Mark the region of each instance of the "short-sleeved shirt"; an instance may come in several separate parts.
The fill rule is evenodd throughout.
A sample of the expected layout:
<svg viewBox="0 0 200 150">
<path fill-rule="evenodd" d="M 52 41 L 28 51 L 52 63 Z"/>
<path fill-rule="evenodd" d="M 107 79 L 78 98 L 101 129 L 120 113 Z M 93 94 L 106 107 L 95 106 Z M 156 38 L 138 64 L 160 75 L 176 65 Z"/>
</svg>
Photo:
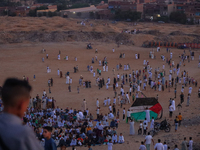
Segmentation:
<svg viewBox="0 0 200 150">
<path fill-rule="evenodd" d="M 181 122 L 182 118 L 182 115 L 178 115 L 178 118 Z"/>
<path fill-rule="evenodd" d="M 140 145 L 139 150 L 146 150 L 146 146 L 144 145 Z"/>
<path fill-rule="evenodd" d="M 144 143 L 148 144 L 151 144 L 152 136 L 151 135 L 147 135 L 145 138 L 146 142 Z"/>
</svg>

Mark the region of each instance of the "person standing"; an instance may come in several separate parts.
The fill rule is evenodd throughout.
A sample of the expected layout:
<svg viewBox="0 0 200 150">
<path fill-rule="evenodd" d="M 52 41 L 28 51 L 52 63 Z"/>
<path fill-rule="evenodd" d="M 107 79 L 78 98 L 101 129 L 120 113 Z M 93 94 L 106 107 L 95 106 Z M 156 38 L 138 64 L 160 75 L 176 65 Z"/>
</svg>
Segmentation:
<svg viewBox="0 0 200 150">
<path fill-rule="evenodd" d="M 163 147 L 164 145 L 164 150 L 168 150 L 168 147 L 165 141 L 164 143 Z"/>
<path fill-rule="evenodd" d="M 131 113 L 129 109 L 128 108 L 127 114 L 126 123 L 129 123 L 127 122 L 131 119 L 130 115 L 131 117 L 130 113 Z"/>
<path fill-rule="evenodd" d="M 169 118 L 172 118 L 172 113 L 173 115 L 174 108 L 172 104 L 170 104 L 169 109 Z"/>
<path fill-rule="evenodd" d="M 184 140 L 181 144 L 181 150 L 188 150 L 187 145 L 186 137 L 184 137 Z"/>
<path fill-rule="evenodd" d="M 56 144 L 52 137 L 51 136 L 52 131 L 52 127 L 48 126 L 45 126 L 43 129 L 43 135 L 45 139 L 45 148 L 43 149 L 48 150 L 57 150 Z"/>
<path fill-rule="evenodd" d="M 107 144 L 108 146 L 108 150 L 112 150 L 112 148 L 113 144 L 111 138 Z"/>
<path fill-rule="evenodd" d="M 125 115 L 126 111 L 125 113 L 125 107 L 123 110 L 123 120 L 125 120 Z"/>
<path fill-rule="evenodd" d="M 154 141 L 152 135 L 151 137 L 150 132 L 148 132 L 148 134 L 145 138 L 144 144 L 145 142 L 146 146 L 146 149 L 149 150 L 150 150 L 151 141 L 152 141 L 154 146 Z"/>
<path fill-rule="evenodd" d="M 177 116 L 176 117 L 174 120 L 175 128 L 175 132 L 177 132 L 178 124 L 179 124 L 179 120 Z"/>
<path fill-rule="evenodd" d="M 60 76 L 60 72 L 59 67 L 57 71 L 58 76 Z"/>
<path fill-rule="evenodd" d="M 187 101 L 187 105 L 185 106 L 189 106 L 190 102 L 190 94 L 188 94 Z"/>
<path fill-rule="evenodd" d="M 130 135 L 134 135 L 135 134 L 134 125 L 134 121 L 132 119 L 130 123 L 129 122 L 130 126 Z"/>
<path fill-rule="evenodd" d="M 178 116 L 179 121 L 179 125 L 180 127 L 182 120 L 182 116 L 180 112 Z"/>
<path fill-rule="evenodd" d="M 193 142 L 192 137 L 189 138 L 190 142 L 189 140 L 189 145 L 188 150 L 193 150 Z"/>
<path fill-rule="evenodd" d="M 164 148 L 163 144 L 162 144 L 160 139 L 158 139 L 158 143 L 155 144 L 154 149 L 157 150 L 164 150 Z"/>
<path fill-rule="evenodd" d="M 146 107 L 146 110 L 145 110 L 147 122 L 150 122 L 150 109 L 149 111 L 148 107 Z"/>
<path fill-rule="evenodd" d="M 150 129 L 153 130 L 154 130 L 154 117 L 152 117 L 151 124 L 150 125 Z"/>
<path fill-rule="evenodd" d="M 83 99 L 82 108 L 83 111 L 86 110 L 86 101 L 87 100 Z"/>
<path fill-rule="evenodd" d="M 99 102 L 98 97 L 96 101 L 96 106 L 99 107 Z"/>
<path fill-rule="evenodd" d="M 21 119 L 24 115 L 24 113 L 26 110 L 29 104 L 30 93 L 32 88 L 27 81 L 25 81 L 13 78 L 8 78 L 4 83 L 1 91 L 1 95 L 4 106 L 4 108 L 3 112 L 5 112 L 0 115 L 0 130 L 1 128 L 0 137 L 0 149 L 5 150 L 19 150 L 23 149 L 34 150 L 43 150 L 43 148 L 37 140 L 35 134 L 31 128 L 27 126 L 24 126 Z"/>
</svg>

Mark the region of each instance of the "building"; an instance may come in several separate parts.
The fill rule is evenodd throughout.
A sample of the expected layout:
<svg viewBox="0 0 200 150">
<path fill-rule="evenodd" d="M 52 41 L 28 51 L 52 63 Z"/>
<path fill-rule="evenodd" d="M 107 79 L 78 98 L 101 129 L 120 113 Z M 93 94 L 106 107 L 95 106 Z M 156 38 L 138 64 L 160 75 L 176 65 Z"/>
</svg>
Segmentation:
<svg viewBox="0 0 200 150">
<path fill-rule="evenodd" d="M 163 3 L 159 2 L 161 3 L 150 3 L 144 4 L 144 7 L 143 18 L 149 18 L 153 16 L 154 18 L 166 16 L 169 17 L 172 12 L 176 11 L 176 4 L 175 6 L 174 2 L 161 2 Z"/>
<path fill-rule="evenodd" d="M 98 9 L 93 5 L 89 6 L 91 7 L 78 8 L 74 9 L 61 10 L 61 16 L 66 16 L 70 18 L 83 18 L 81 19 L 91 18 L 92 15 L 90 14 L 95 14 L 97 12 L 101 10 L 104 10 L 102 9 Z"/>
</svg>

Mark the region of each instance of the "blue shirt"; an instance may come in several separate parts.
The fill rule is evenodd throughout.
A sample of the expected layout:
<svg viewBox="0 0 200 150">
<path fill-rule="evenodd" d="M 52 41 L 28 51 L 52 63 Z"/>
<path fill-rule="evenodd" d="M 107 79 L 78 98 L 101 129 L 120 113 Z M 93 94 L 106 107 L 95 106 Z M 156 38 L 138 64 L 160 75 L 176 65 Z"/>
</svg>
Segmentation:
<svg viewBox="0 0 200 150">
<path fill-rule="evenodd" d="M 48 141 L 45 137 L 45 150 L 57 150 L 56 144 L 55 143 L 53 139 L 51 137 Z"/>
<path fill-rule="evenodd" d="M 22 123 L 22 119 L 15 115 L 7 113 L 2 113 L 0 116 L 0 136 L 2 140 L 2 141 L 7 148 L 11 150 L 43 150 L 43 149 L 39 142 L 36 138 L 35 134 L 32 128 L 23 125 Z M 0 146 L 0 150 L 1 150 L 4 148 Z"/>
</svg>

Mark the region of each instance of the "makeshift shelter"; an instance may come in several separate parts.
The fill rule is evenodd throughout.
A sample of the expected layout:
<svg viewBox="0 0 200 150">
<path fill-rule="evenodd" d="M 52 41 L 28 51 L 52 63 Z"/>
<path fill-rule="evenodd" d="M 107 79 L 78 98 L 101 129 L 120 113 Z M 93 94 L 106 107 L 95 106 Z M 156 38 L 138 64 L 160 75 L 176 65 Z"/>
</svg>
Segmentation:
<svg viewBox="0 0 200 150">
<path fill-rule="evenodd" d="M 145 120 L 146 114 L 145 110 L 148 108 L 150 111 L 150 118 L 151 120 L 153 116 L 155 120 L 156 119 L 160 119 L 162 116 L 163 110 L 162 112 L 162 107 L 156 98 L 152 97 L 153 98 L 137 98 L 130 108 L 129 107 L 131 114 L 131 118 L 135 120 L 136 121 L 141 121 Z"/>
</svg>

